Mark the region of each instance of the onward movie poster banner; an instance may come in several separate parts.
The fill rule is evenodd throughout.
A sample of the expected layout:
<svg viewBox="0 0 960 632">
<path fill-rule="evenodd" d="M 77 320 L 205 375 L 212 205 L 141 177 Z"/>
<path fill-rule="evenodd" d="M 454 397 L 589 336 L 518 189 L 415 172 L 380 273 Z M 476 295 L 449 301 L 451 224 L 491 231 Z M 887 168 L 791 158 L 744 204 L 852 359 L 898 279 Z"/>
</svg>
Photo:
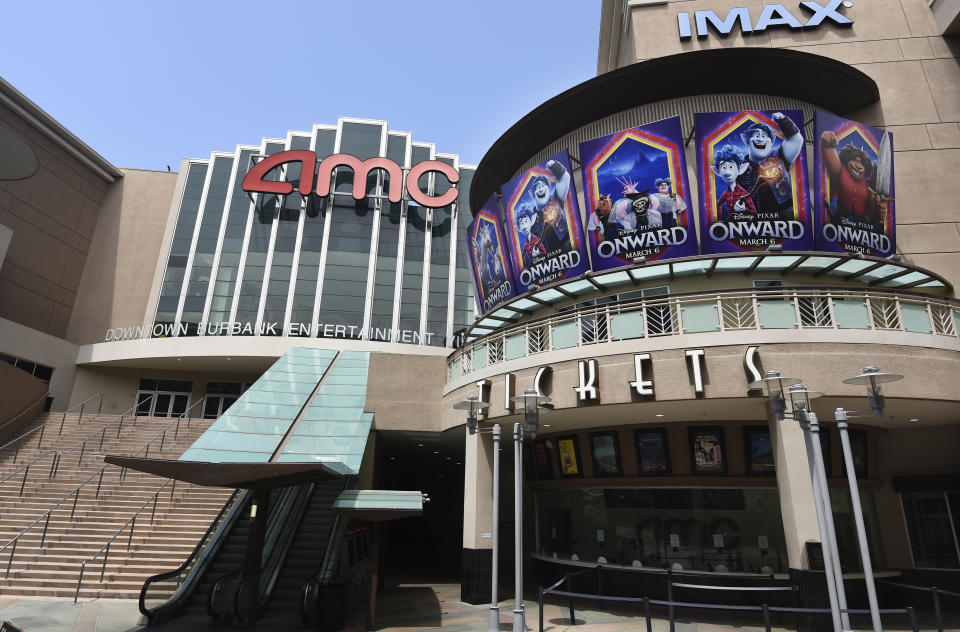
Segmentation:
<svg viewBox="0 0 960 632">
<path fill-rule="evenodd" d="M 468 230 L 468 244 L 477 295 L 482 308 L 482 313 L 488 313 L 499 305 L 516 295 L 513 277 L 508 261 L 506 240 L 502 231 L 497 197 L 495 193 L 477 213 Z"/>
<path fill-rule="evenodd" d="M 893 160 L 893 141 L 891 133 L 832 115 L 816 112 L 814 120 L 816 151 L 814 161 L 815 196 L 816 250 L 856 253 L 872 256 L 887 257 L 895 253 L 895 224 Z"/>
<path fill-rule="evenodd" d="M 735 112 L 696 113 L 695 118 L 699 182 L 701 249 L 704 254 L 711 253 L 762 251 L 772 245 L 779 245 L 788 250 L 812 250 L 813 236 L 806 181 L 802 112 L 798 110 L 767 111 L 746 110 Z"/>
<path fill-rule="evenodd" d="M 645 257 L 648 261 L 698 254 L 697 242 L 692 229 L 695 223 L 685 201 L 690 199 L 687 178 L 680 118 L 674 117 L 584 142 L 579 145 L 587 209 L 587 238 L 590 248 L 593 269 L 598 271 L 630 264 L 638 257 Z"/>
<path fill-rule="evenodd" d="M 510 244 L 511 262 L 518 284 L 517 294 L 525 293 L 533 283 L 540 285 L 581 275 L 589 269 L 576 192 L 572 178 L 568 151 L 564 150 L 546 161 L 533 167 L 501 187 L 507 238 Z"/>
</svg>

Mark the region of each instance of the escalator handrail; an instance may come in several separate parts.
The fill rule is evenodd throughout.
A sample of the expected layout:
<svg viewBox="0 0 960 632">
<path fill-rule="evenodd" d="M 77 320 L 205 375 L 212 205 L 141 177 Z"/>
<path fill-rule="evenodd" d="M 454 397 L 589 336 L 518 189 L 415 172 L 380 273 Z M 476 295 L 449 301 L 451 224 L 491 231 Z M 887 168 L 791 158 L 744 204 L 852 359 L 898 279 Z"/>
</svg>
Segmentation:
<svg viewBox="0 0 960 632">
<path fill-rule="evenodd" d="M 157 574 L 147 578 L 140 592 L 138 605 L 141 613 L 148 621 L 148 625 L 153 624 L 161 612 L 165 612 L 172 608 L 179 609 L 180 603 L 192 590 L 193 578 L 197 575 L 197 571 L 218 549 L 225 533 L 229 533 L 234 523 L 247 503 L 249 492 L 237 489 L 233 492 L 184 562 L 175 569 Z M 208 551 L 192 568 L 173 596 L 166 602 L 152 609 L 147 608 L 145 602 L 150 585 L 177 576 L 185 570 L 198 555 L 204 550 Z M 225 514 L 229 511 L 227 517 L 220 523 Z"/>
<path fill-rule="evenodd" d="M 315 482 L 293 488 L 295 495 L 285 518 L 279 522 L 280 528 L 276 535 L 272 546 L 265 548 L 266 560 L 262 566 L 261 572 L 255 576 L 242 581 L 234 596 L 234 610 L 243 625 L 256 619 L 265 608 L 272 594 L 274 585 L 302 522 L 317 484 Z M 254 597 L 248 601 L 242 601 L 245 585 L 252 584 L 256 580 Z"/>
<path fill-rule="evenodd" d="M 338 563 L 340 542 L 348 520 L 340 514 L 335 514 L 334 524 L 331 529 L 324 557 L 320 568 L 317 573 L 303 584 L 301 590 L 300 610 L 301 620 L 309 624 L 313 623 L 316 619 L 315 613 L 316 601 L 311 606 L 307 604 L 312 594 L 315 600 L 319 593 L 315 588 L 329 579 L 333 568 Z M 356 476 L 347 476 L 341 491 L 345 491 L 355 486 Z"/>
</svg>

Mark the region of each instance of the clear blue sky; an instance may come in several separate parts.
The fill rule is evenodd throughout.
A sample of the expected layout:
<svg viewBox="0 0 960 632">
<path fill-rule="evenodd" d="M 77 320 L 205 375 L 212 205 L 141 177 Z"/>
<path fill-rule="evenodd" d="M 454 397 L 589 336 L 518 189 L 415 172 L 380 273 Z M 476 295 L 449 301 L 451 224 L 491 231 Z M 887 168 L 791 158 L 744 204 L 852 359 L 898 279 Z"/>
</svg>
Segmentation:
<svg viewBox="0 0 960 632">
<path fill-rule="evenodd" d="M 460 154 L 463 163 L 477 163 L 496 138 L 533 108 L 558 93 L 595 75 L 601 0 L 468 0 L 314 2 L 136 1 L 117 2 L 6 2 L 3 7 L 4 36 L 0 40 L 0 75 L 115 165 L 148 169 L 177 169 L 182 157 L 206 157 L 213 150 L 233 151 L 237 144 L 259 143 L 262 136 L 283 136 L 289 129 L 310 130 L 312 123 L 335 123 L 338 116 L 386 119 L 393 129 L 413 132 L 414 139 L 436 143 L 438 151 Z"/>
</svg>

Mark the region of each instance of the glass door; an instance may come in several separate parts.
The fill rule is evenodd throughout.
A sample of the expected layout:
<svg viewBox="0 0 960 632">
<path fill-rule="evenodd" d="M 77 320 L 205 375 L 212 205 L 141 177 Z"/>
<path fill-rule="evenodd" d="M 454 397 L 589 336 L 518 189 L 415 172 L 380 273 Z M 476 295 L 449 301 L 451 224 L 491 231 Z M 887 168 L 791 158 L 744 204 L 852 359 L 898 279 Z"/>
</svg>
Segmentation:
<svg viewBox="0 0 960 632">
<path fill-rule="evenodd" d="M 136 398 L 137 405 L 136 414 L 140 416 L 169 417 L 178 417 L 188 409 L 192 387 L 192 381 L 186 380 L 174 380 L 152 379 L 141 379 Z"/>
</svg>

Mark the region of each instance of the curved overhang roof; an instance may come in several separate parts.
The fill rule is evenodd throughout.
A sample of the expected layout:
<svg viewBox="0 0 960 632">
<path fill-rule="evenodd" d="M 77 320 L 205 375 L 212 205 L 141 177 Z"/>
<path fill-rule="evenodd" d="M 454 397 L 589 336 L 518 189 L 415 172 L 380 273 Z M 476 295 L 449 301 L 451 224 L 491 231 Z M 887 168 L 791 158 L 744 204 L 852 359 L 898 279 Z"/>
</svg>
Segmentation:
<svg viewBox="0 0 960 632">
<path fill-rule="evenodd" d="M 471 209 L 477 209 L 532 156 L 555 140 L 592 122 L 627 109 L 667 99 L 704 94 L 757 93 L 801 100 L 837 114 L 843 114 L 879 101 L 879 88 L 869 76 L 853 67 L 830 58 L 794 50 L 760 47 L 692 51 L 635 63 L 601 75 L 577 85 L 547 101 L 526 115 L 502 135 L 485 154 L 474 175 L 470 192 Z M 730 68 L 742 69 L 734 74 L 740 78 L 749 77 L 749 81 L 731 81 Z"/>
<path fill-rule="evenodd" d="M 829 285 L 830 281 L 856 282 L 866 287 L 904 291 L 916 288 L 939 293 L 952 291 L 952 285 L 940 275 L 906 262 L 876 257 L 853 257 L 845 254 L 824 252 L 757 252 L 702 255 L 631 265 L 601 272 L 589 272 L 581 276 L 531 288 L 527 293 L 517 296 L 478 318 L 467 331 L 464 342 L 470 342 L 523 319 L 543 307 L 558 307 L 565 303 L 587 300 L 597 295 L 657 280 L 696 276 L 711 276 L 724 273 L 741 273 L 748 276 L 754 273 L 778 274 L 785 278 L 792 273 L 811 275 Z"/>
</svg>

